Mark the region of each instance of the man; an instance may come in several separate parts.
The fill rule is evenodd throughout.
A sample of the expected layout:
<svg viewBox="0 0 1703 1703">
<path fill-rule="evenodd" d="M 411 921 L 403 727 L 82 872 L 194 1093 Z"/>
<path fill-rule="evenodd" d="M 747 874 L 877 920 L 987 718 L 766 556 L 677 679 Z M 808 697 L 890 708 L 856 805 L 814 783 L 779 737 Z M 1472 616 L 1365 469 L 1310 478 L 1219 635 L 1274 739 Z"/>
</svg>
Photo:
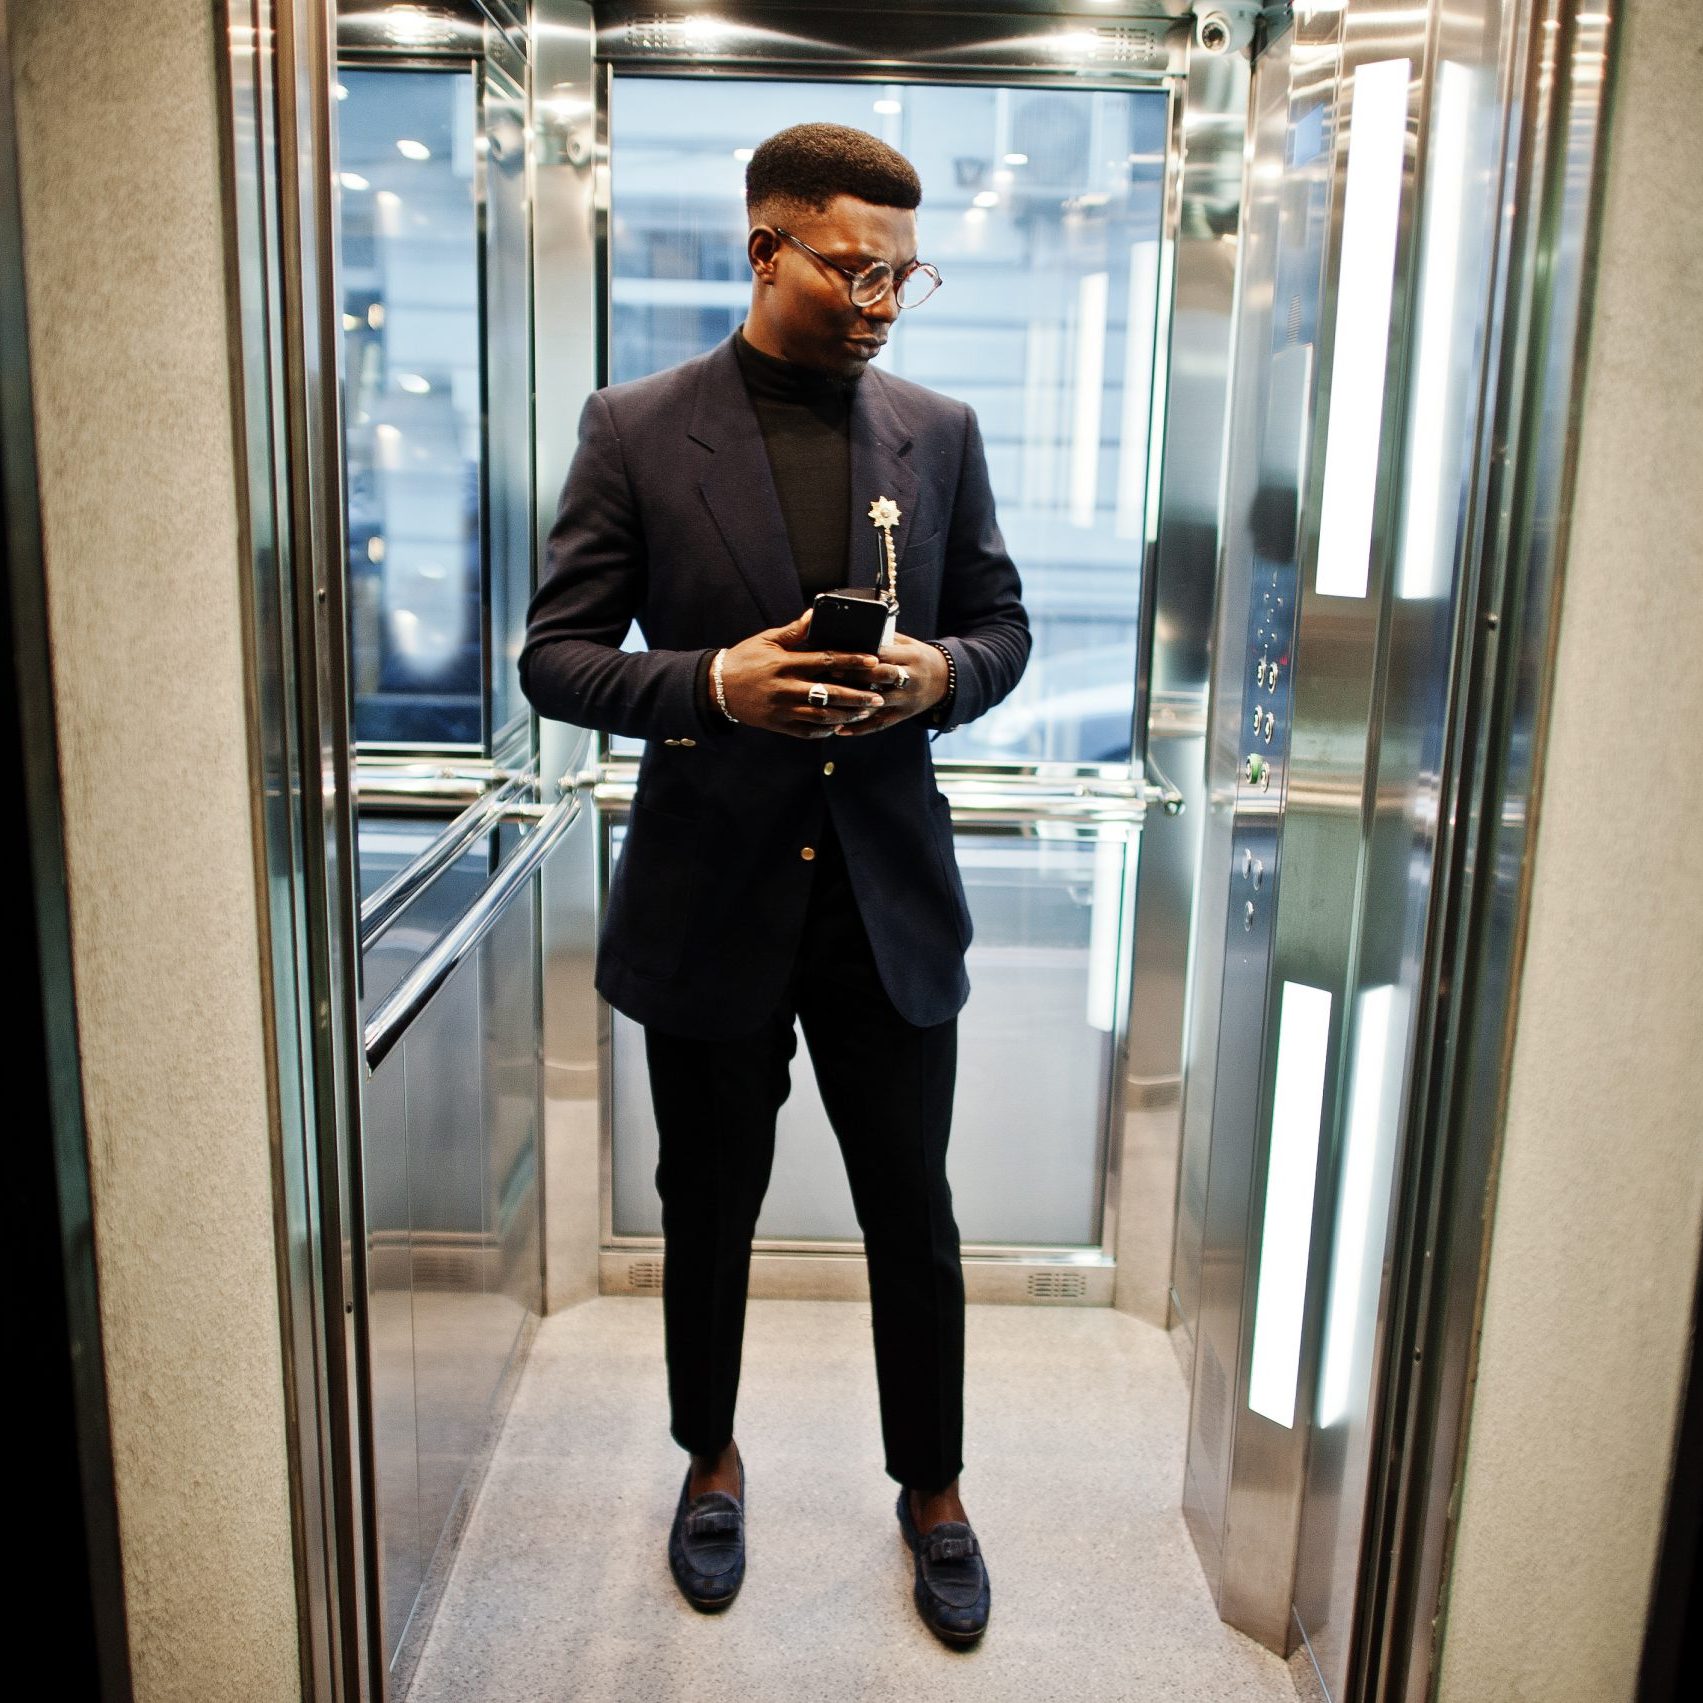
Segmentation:
<svg viewBox="0 0 1703 1703">
<path fill-rule="evenodd" d="M 960 1496 L 964 1307 L 958 1236 L 944 1169 L 971 921 L 955 859 L 949 811 L 933 780 L 929 733 L 974 719 L 1013 690 L 1031 650 L 1018 576 L 1000 539 L 977 423 L 969 407 L 869 368 L 899 314 L 939 283 L 915 252 L 919 179 L 904 156 L 861 131 L 812 123 L 778 133 L 755 151 L 747 172 L 752 303 L 742 328 L 707 355 L 588 399 L 519 664 L 525 692 L 542 715 L 647 741 L 599 944 L 597 988 L 643 1027 L 658 1131 L 665 1252 L 664 1304 L 672 1435 L 691 1455 L 668 1543 L 674 1578 L 696 1608 L 725 1608 L 745 1576 L 744 1467 L 732 1433 L 752 1235 L 766 1188 L 798 1019 L 847 1168 L 868 1262 L 886 1470 L 901 1485 L 897 1514 L 914 1556 L 915 1598 L 924 1622 L 948 1641 L 974 1642 L 988 1622 L 988 1575 Z M 834 587 L 873 589 L 886 556 L 880 520 L 890 521 L 898 632 L 873 655 L 810 646 L 811 598 Z M 649 649 L 619 649 L 635 618 Z"/>
</svg>

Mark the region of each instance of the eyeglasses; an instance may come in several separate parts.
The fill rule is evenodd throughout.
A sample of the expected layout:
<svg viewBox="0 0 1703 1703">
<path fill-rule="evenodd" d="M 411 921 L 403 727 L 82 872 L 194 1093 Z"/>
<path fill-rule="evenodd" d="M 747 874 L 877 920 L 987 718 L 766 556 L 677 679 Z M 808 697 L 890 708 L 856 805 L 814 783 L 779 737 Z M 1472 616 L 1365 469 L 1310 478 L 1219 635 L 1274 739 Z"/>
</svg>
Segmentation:
<svg viewBox="0 0 1703 1703">
<path fill-rule="evenodd" d="M 939 288 L 943 280 L 935 267 L 929 263 L 913 262 L 895 282 L 895 271 L 889 263 L 878 260 L 858 271 L 839 265 L 782 227 L 774 227 L 776 234 L 848 279 L 851 305 L 861 308 L 873 307 L 891 287 L 899 310 L 916 308 Z"/>
</svg>

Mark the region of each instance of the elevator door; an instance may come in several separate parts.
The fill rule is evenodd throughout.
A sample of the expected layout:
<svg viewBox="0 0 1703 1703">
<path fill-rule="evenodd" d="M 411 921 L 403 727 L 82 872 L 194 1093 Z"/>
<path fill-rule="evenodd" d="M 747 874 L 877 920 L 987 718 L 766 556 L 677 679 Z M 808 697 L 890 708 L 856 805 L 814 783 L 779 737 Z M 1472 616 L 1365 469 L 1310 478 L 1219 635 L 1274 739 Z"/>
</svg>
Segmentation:
<svg viewBox="0 0 1703 1703">
<path fill-rule="evenodd" d="M 972 404 L 982 425 L 1002 531 L 1021 576 L 1036 645 L 1024 680 L 1006 703 L 932 747 L 959 826 L 958 853 L 975 922 L 950 1172 L 966 1247 L 1099 1251 L 1106 1242 L 1106 1162 L 1126 1012 L 1140 807 L 1113 821 L 1103 808 L 1055 809 L 1042 821 L 974 809 L 976 791 L 1086 779 L 1127 783 L 1131 780 L 1159 308 L 1169 95 L 1162 90 L 714 80 L 617 75 L 611 88 L 608 381 L 632 380 L 713 348 L 742 321 L 749 296 L 743 164 L 762 137 L 797 121 L 834 121 L 875 132 L 909 156 L 923 180 L 918 253 L 941 269 L 944 287 L 897 324 L 882 362 L 892 371 Z M 800 1050 L 758 1238 L 772 1244 L 855 1242 L 859 1233 L 833 1139 Z M 612 1022 L 609 1243 L 658 1236 L 655 1141 L 639 1029 L 618 1014 Z M 635 742 L 611 740 L 611 759 L 634 756 Z M 608 852 L 619 856 L 619 818 L 609 821 Z"/>
</svg>

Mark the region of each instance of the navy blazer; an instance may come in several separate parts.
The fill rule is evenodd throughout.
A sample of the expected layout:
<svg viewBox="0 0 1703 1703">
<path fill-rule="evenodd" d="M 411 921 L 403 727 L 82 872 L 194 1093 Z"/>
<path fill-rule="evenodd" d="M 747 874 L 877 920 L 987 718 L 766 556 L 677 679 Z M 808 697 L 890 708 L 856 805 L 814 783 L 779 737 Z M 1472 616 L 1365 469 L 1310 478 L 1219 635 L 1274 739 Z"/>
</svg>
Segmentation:
<svg viewBox="0 0 1703 1703">
<path fill-rule="evenodd" d="M 925 716 L 861 737 L 799 738 L 699 716 L 695 677 L 712 651 L 797 619 L 805 605 L 760 429 L 729 339 L 702 357 L 588 398 L 518 663 L 523 691 L 542 716 L 647 741 L 600 935 L 595 986 L 613 1006 L 645 1025 L 711 1039 L 752 1032 L 779 1004 L 796 953 L 813 871 L 803 852 L 817 845 L 830 812 L 882 981 L 900 1014 L 917 1026 L 951 1019 L 969 995 L 963 955 L 973 932 L 955 857 L 948 806 L 935 785 Z M 1017 685 L 1032 646 L 1018 575 L 998 531 L 981 438 L 970 407 L 871 367 L 856 384 L 850 420 L 850 585 L 875 585 L 878 541 L 867 511 L 878 496 L 894 498 L 902 514 L 894 533 L 901 633 L 946 643 L 957 670 L 952 726 L 978 718 Z M 620 649 L 636 618 L 649 649 Z"/>
</svg>

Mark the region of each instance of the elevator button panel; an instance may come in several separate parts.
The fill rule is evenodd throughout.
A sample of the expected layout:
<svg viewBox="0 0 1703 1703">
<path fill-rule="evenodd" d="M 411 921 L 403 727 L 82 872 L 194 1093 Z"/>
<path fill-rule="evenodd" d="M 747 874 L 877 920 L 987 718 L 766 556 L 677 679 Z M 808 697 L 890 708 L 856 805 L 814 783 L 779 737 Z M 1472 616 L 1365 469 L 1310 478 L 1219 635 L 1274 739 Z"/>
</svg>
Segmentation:
<svg viewBox="0 0 1703 1703">
<path fill-rule="evenodd" d="M 1275 899 L 1284 778 L 1288 759 L 1292 703 L 1291 661 L 1295 636 L 1298 576 L 1295 563 L 1260 555 L 1256 550 L 1251 563 L 1243 725 L 1247 731 L 1239 778 L 1233 834 L 1233 912 L 1240 916 L 1243 951 L 1258 956 L 1269 946 L 1270 910 Z M 1306 363 L 1289 362 L 1302 374 Z"/>
</svg>

